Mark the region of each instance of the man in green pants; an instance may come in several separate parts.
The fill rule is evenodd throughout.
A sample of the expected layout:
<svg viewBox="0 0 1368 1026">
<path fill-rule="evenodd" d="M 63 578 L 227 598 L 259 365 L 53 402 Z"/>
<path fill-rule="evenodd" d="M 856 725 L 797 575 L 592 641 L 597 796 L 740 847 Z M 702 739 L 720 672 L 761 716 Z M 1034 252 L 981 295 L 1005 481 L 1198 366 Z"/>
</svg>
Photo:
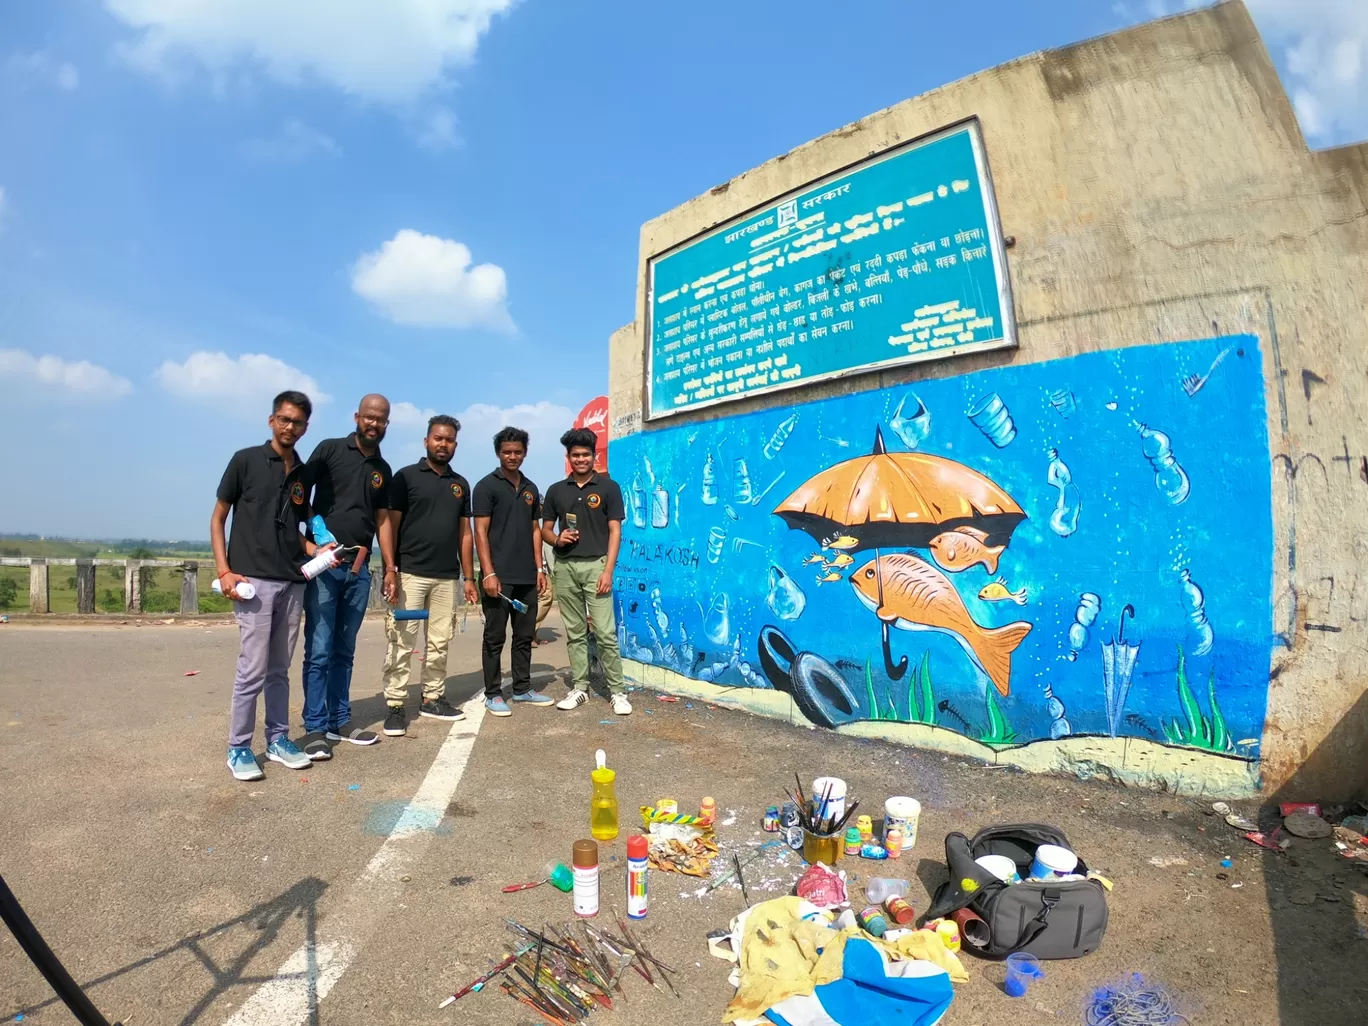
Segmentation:
<svg viewBox="0 0 1368 1026">
<path fill-rule="evenodd" d="M 623 716 L 633 712 L 625 693 L 612 598 L 613 575 L 620 545 L 624 506 L 618 484 L 593 469 L 597 439 L 590 429 L 573 429 L 560 437 L 573 473 L 547 490 L 543 506 L 542 535 L 555 549 L 554 588 L 566 632 L 572 675 L 572 689 L 556 708 L 570 711 L 587 702 L 589 673 L 588 623 L 591 619 L 600 659 L 611 694 L 613 714 Z"/>
</svg>

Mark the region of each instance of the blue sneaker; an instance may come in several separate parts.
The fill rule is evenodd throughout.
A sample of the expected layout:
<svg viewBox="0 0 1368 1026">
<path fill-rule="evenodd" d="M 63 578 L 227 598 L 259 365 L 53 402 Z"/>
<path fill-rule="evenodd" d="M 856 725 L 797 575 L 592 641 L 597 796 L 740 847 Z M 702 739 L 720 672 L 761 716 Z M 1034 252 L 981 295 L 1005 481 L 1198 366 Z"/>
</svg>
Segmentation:
<svg viewBox="0 0 1368 1026">
<path fill-rule="evenodd" d="M 250 747 L 230 747 L 228 751 L 227 764 L 235 779 L 242 781 L 252 781 L 264 779 L 264 774 L 256 760 Z"/>
<path fill-rule="evenodd" d="M 282 736 L 268 745 L 267 754 L 269 759 L 280 763 L 288 768 L 298 770 L 307 768 L 312 764 L 310 758 L 306 755 L 291 741 L 286 737 Z"/>
<path fill-rule="evenodd" d="M 485 707 L 490 714 L 499 717 L 507 717 L 513 714 L 505 699 L 501 696 L 494 697 L 486 697 L 485 702 Z"/>
<path fill-rule="evenodd" d="M 539 691 L 533 690 L 520 694 L 515 692 L 512 696 L 512 701 L 516 703 L 524 703 L 539 706 L 548 706 L 554 704 L 554 699 Z"/>
</svg>

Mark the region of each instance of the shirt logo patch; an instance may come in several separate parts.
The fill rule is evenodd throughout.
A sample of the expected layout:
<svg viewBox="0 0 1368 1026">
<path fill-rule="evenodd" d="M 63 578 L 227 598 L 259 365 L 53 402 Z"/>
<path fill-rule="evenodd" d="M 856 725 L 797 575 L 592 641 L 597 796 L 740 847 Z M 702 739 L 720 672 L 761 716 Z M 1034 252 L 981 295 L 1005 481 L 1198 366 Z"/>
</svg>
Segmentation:
<svg viewBox="0 0 1368 1026">
<path fill-rule="evenodd" d="M 304 489 L 303 485 L 301 481 L 296 481 L 291 485 L 290 496 L 291 501 L 296 505 L 303 505 L 305 500 Z"/>
<path fill-rule="evenodd" d="M 591 509 L 598 509 L 602 504 L 602 497 L 597 493 L 590 493 L 586 499 L 586 505 Z"/>
<path fill-rule="evenodd" d="M 377 470 L 373 470 L 370 475 L 370 484 L 373 489 L 377 489 L 381 488 L 384 482 L 383 475 Z"/>
<path fill-rule="evenodd" d="M 533 505 L 535 500 L 533 494 L 529 491 L 524 491 L 522 494 L 523 501 L 529 506 Z"/>
<path fill-rule="evenodd" d="M 459 483 L 453 483 L 450 485 L 451 493 L 455 498 L 460 499 L 463 495 L 463 489 Z"/>
</svg>

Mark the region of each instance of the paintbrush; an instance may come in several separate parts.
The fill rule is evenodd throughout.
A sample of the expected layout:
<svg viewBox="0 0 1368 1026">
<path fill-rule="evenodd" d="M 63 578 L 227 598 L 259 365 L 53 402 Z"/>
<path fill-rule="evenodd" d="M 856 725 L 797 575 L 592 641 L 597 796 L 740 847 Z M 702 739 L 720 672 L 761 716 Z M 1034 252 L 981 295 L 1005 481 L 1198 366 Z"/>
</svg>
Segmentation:
<svg viewBox="0 0 1368 1026">
<path fill-rule="evenodd" d="M 507 957 L 491 970 L 452 994 L 439 1005 L 439 1009 L 447 1007 L 454 1002 L 500 974 L 510 966 L 514 964 L 520 956 L 530 949 L 530 945 L 516 953 Z"/>
<path fill-rule="evenodd" d="M 634 948 L 638 958 L 656 965 L 662 978 L 674 996 L 679 997 L 678 993 L 675 989 L 666 968 L 648 952 L 631 930 L 629 925 L 619 917 L 620 927 L 623 931 L 628 941 Z"/>
<path fill-rule="evenodd" d="M 860 804 L 859 800 L 854 800 L 848 806 L 844 814 L 830 832 L 835 833 L 841 831 L 859 806 Z"/>
<path fill-rule="evenodd" d="M 734 853 L 733 858 L 736 874 L 743 896 L 743 900 L 748 907 L 749 905 L 749 899 L 741 864 L 738 854 Z"/>
</svg>

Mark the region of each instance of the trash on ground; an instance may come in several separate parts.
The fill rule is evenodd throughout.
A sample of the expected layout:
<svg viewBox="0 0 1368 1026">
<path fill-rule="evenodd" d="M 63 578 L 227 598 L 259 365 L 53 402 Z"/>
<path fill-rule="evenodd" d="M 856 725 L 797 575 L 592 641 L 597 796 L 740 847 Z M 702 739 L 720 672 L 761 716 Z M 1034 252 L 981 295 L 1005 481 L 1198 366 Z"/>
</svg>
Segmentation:
<svg viewBox="0 0 1368 1026">
<path fill-rule="evenodd" d="M 1258 831 L 1258 823 L 1233 813 L 1225 817 L 1226 823 L 1237 830 L 1246 831 Z"/>
<path fill-rule="evenodd" d="M 358 784 L 351 784 L 347 786 L 349 791 L 359 791 L 362 785 Z"/>
<path fill-rule="evenodd" d="M 1142 974 L 1136 973 L 1123 980 L 1099 987 L 1089 999 L 1085 1012 L 1085 1023 L 1089 1026 L 1175 1026 L 1189 1021 L 1177 1009 L 1175 999 L 1166 988 L 1149 983 Z"/>
<path fill-rule="evenodd" d="M 820 909 L 836 908 L 847 904 L 846 874 L 842 871 L 837 871 L 823 863 L 819 862 L 809 866 L 797 883 L 795 890 L 796 895 Z"/>
<path fill-rule="evenodd" d="M 1310 839 L 1323 839 L 1331 836 L 1333 827 L 1317 814 L 1305 812 L 1294 812 L 1285 816 L 1283 826 L 1288 832 L 1298 837 Z"/>
<path fill-rule="evenodd" d="M 1281 828 L 1277 828 L 1267 833 L 1257 831 L 1249 832 L 1244 835 L 1250 841 L 1266 849 L 1281 852 L 1291 845 L 1290 839 L 1283 836 Z"/>
<path fill-rule="evenodd" d="M 183 676 L 190 677 L 198 675 L 202 671 L 196 670 L 184 671 Z"/>
<path fill-rule="evenodd" d="M 1296 813 L 1303 813 L 1318 817 L 1322 816 L 1321 806 L 1317 803 L 1284 802 L 1280 806 L 1280 815 L 1285 818 Z"/>
</svg>

